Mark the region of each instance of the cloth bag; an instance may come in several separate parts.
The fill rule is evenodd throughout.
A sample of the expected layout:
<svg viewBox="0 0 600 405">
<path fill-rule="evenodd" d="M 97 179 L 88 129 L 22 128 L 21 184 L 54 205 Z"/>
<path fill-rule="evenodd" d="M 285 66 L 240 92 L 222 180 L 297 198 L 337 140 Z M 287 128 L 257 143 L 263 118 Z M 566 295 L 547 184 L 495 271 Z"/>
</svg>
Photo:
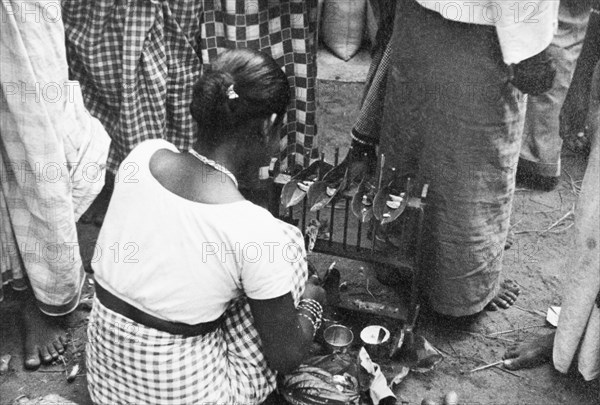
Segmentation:
<svg viewBox="0 0 600 405">
<path fill-rule="evenodd" d="M 324 404 L 335 405 L 358 405 L 360 400 L 360 392 L 356 359 L 347 354 L 336 354 L 325 356 L 313 357 L 300 366 L 293 372 L 284 376 L 279 385 L 278 390 L 291 405 L 320 405 Z"/>
<path fill-rule="evenodd" d="M 323 7 L 322 22 L 322 35 L 325 45 L 337 56 L 345 61 L 351 59 L 358 51 L 362 44 L 364 34 L 366 19 L 366 0 L 325 0 Z"/>
</svg>

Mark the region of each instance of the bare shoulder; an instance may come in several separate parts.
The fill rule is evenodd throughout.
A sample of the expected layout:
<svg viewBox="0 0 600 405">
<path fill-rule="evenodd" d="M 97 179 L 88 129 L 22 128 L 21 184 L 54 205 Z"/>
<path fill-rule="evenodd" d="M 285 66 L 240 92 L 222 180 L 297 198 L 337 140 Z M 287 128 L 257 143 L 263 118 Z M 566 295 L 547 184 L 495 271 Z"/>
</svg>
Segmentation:
<svg viewBox="0 0 600 405">
<path fill-rule="evenodd" d="M 149 161 L 149 169 L 152 176 L 166 189 L 186 199 L 195 200 L 189 193 L 189 176 L 186 175 L 190 165 L 181 161 L 186 158 L 181 154 L 167 149 L 159 149 L 152 154 Z"/>
<path fill-rule="evenodd" d="M 169 175 L 173 176 L 174 170 L 178 163 L 179 154 L 167 149 L 160 149 L 155 152 L 151 155 L 149 162 L 149 168 L 152 175 L 158 180 L 162 182 L 161 180 L 169 180 Z"/>
</svg>

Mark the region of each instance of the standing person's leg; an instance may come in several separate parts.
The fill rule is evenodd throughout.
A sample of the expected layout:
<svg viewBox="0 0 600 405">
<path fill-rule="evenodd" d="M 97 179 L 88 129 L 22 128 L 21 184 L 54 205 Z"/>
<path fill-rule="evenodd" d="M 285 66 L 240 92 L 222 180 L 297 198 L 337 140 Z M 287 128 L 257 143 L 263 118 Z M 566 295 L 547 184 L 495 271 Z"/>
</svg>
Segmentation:
<svg viewBox="0 0 600 405">
<path fill-rule="evenodd" d="M 556 187 L 560 174 L 560 157 L 562 146 L 562 140 L 559 134 L 559 114 L 567 94 L 584 39 L 590 10 L 577 13 L 573 13 L 567 6 L 561 4 L 559 15 L 559 21 L 558 30 L 548 50 L 555 62 L 557 69 L 556 77 L 551 90 L 539 96 L 528 96 L 524 130 L 517 175 L 517 182 L 531 188 L 549 191 Z"/>
<path fill-rule="evenodd" d="M 594 69 L 597 68 L 597 63 L 600 58 L 600 0 L 594 0 L 589 19 L 586 35 L 570 86 L 560 116 L 560 133 L 567 147 L 575 152 L 587 155 L 590 147 L 589 136 L 590 131 L 586 129 L 588 113 L 590 102 L 590 91 Z"/>
<path fill-rule="evenodd" d="M 510 306 L 516 298 L 518 288 L 501 282 L 502 260 L 514 190 L 514 176 L 520 145 L 521 118 L 518 91 L 508 83 L 508 69 L 502 62 L 502 53 L 493 27 L 462 24 L 446 20 L 435 12 L 426 10 L 414 1 L 399 3 L 392 44 L 392 66 L 389 73 L 380 149 L 385 150 L 386 164 L 384 175 L 388 176 L 392 167 L 399 175 L 412 174 L 420 181 L 429 183 L 428 203 L 426 213 L 427 233 L 422 276 L 433 310 L 446 315 L 463 316 L 477 313 L 490 304 L 493 308 Z"/>
<path fill-rule="evenodd" d="M 556 369 L 563 373 L 567 373 L 572 363 L 577 360 L 579 371 L 587 381 L 600 377 L 600 284 L 598 247 L 599 233 L 598 225 L 600 209 L 600 170 L 599 166 L 600 156 L 599 144 L 600 132 L 600 76 L 595 76 L 594 81 L 595 93 L 590 108 L 590 120 L 593 132 L 592 149 L 584 177 L 576 214 L 576 237 L 575 248 L 565 263 L 565 271 L 569 272 L 569 282 L 565 288 L 560 317 L 556 333 L 546 335 L 534 341 L 508 350 L 504 355 L 506 368 L 516 369 L 533 367 L 552 359 Z"/>
<path fill-rule="evenodd" d="M 573 260 L 569 262 L 569 285 L 565 292 L 553 350 L 553 360 L 555 368 L 561 372 L 566 373 L 575 359 L 577 359 L 578 369 L 586 381 L 600 377 L 600 308 L 597 300 L 600 293 L 600 257 L 598 250 L 600 239 L 600 230 L 598 226 L 600 214 L 600 144 L 600 76 L 595 74 L 590 109 L 591 150 L 576 210 L 576 247 Z"/>
<path fill-rule="evenodd" d="M 0 37 L 2 88 L 0 92 L 0 108 L 2 119 L 0 146 L 0 206 L 1 214 L 0 232 L 2 285 L 13 281 L 17 289 L 26 290 L 27 280 L 31 287 L 22 311 L 22 318 L 25 331 L 25 365 L 29 368 L 38 367 L 41 361 L 52 361 L 64 350 L 65 329 L 61 326 L 62 317 L 76 308 L 84 279 L 75 222 L 102 186 L 109 139 L 100 123 L 85 110 L 77 82 L 69 81 L 64 42 L 64 32 L 59 1 L 36 2 L 3 0 L 0 10 L 2 22 Z"/>
<path fill-rule="evenodd" d="M 376 44 L 372 54 L 372 59 L 364 89 L 360 112 L 352 130 L 352 134 L 359 139 L 367 142 L 376 144 L 379 140 L 385 97 L 385 91 L 390 63 L 390 56 L 391 52 L 390 41 L 393 31 L 396 6 L 396 2 L 387 0 L 371 0 L 378 5 L 377 9 L 379 12 L 379 27 L 376 39 Z"/>
<path fill-rule="evenodd" d="M 198 37 L 200 31 L 198 18 L 205 3 L 191 0 L 172 2 L 151 2 L 103 0 L 95 1 L 82 0 L 63 2 L 70 72 L 74 78 L 80 81 L 86 106 L 105 126 L 112 139 L 108 162 L 109 178 L 115 181 L 133 181 L 138 170 L 132 166 L 123 168 L 124 176 L 120 179 L 113 176 L 124 157 L 139 143 L 148 139 L 166 139 L 182 150 L 190 149 L 195 132 L 195 124 L 189 112 L 192 85 L 200 75 L 201 68 L 200 57 L 196 52 Z M 112 184 L 107 184 L 101 195 L 90 210 L 90 215 L 96 224 L 101 225 L 112 191 Z"/>
<path fill-rule="evenodd" d="M 277 60 L 288 75 L 294 91 L 282 133 L 280 161 L 283 169 L 297 164 L 305 166 L 318 157 L 316 137 L 316 62 L 317 0 L 286 0 L 277 4 L 269 3 L 259 8 L 259 3 L 248 1 L 237 2 L 195 1 L 138 4 L 132 0 L 124 4 L 112 0 L 65 2 L 64 11 L 70 67 L 74 77 L 81 82 L 87 108 L 102 121 L 113 140 L 108 165 L 108 170 L 114 173 L 120 162 L 135 145 L 146 139 L 165 138 L 183 150 L 190 148 L 195 126 L 188 112 L 191 86 L 200 73 L 201 63 L 208 64 L 223 49 L 246 47 L 266 52 Z M 94 211 L 95 223 L 101 223 L 110 198 L 110 188 L 106 187 Z"/>
</svg>

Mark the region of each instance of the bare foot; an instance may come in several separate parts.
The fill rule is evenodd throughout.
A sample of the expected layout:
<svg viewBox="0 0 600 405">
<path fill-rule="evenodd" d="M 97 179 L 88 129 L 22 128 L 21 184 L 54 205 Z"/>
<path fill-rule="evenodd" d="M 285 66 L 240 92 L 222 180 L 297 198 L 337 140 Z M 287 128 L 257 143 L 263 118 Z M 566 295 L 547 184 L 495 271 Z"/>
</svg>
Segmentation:
<svg viewBox="0 0 600 405">
<path fill-rule="evenodd" d="M 553 345 L 555 334 L 554 332 L 539 338 L 532 342 L 523 344 L 508 350 L 503 356 L 504 362 L 504 367 L 511 370 L 516 370 L 524 368 L 530 368 L 535 367 L 550 361 L 552 354 Z"/>
<path fill-rule="evenodd" d="M 64 353 L 67 344 L 66 329 L 64 326 L 64 317 L 53 317 L 43 314 L 38 308 L 32 299 L 28 299 L 25 304 L 22 310 L 21 315 L 24 334 L 24 348 L 25 368 L 32 370 L 37 369 L 41 363 L 49 363 L 57 359 L 60 354 Z"/>
<path fill-rule="evenodd" d="M 502 284 L 499 292 L 486 307 L 485 309 L 489 311 L 495 311 L 499 309 L 506 309 L 513 305 L 517 299 L 517 298 L 520 293 L 520 288 L 514 281 L 510 280 L 505 280 Z"/>
</svg>

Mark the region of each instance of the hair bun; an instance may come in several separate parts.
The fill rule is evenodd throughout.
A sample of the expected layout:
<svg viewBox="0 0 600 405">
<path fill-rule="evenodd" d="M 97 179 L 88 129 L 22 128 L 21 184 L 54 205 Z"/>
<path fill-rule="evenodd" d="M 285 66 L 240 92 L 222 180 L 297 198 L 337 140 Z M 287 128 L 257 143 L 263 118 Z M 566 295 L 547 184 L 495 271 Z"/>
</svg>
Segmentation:
<svg viewBox="0 0 600 405">
<path fill-rule="evenodd" d="M 272 114 L 277 114 L 278 120 L 282 120 L 290 99 L 290 90 L 287 77 L 275 60 L 265 54 L 260 52 L 242 48 L 234 50 L 224 51 L 208 66 L 204 68 L 204 72 L 194 86 L 192 98 L 191 112 L 199 126 L 199 131 L 205 142 L 216 144 L 222 141 L 221 136 L 235 128 L 247 127 L 252 120 L 269 118 Z"/>
</svg>

